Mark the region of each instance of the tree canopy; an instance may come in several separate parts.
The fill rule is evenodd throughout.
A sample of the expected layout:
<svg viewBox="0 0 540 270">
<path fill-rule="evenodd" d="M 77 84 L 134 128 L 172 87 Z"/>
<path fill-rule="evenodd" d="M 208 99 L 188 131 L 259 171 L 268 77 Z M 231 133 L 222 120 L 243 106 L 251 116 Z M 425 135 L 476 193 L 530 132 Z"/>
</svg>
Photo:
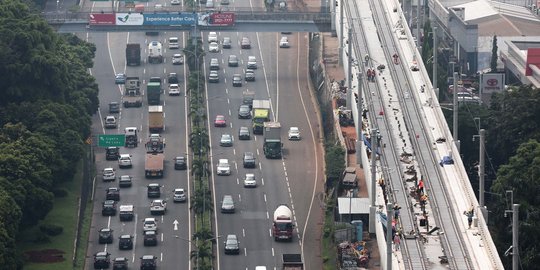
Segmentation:
<svg viewBox="0 0 540 270">
<path fill-rule="evenodd" d="M 94 45 L 86 42 L 73 35 L 59 35 L 31 9 L 20 0 L 2 0 L 0 4 L 0 88 L 2 95 L 0 102 L 0 265 L 6 269 L 20 269 L 22 260 L 18 255 L 16 240 L 20 229 L 35 225 L 48 214 L 53 205 L 53 190 L 62 187 L 63 182 L 72 180 L 74 173 L 73 169 L 82 157 L 84 140 L 90 135 L 91 116 L 98 108 L 98 87 L 93 77 L 87 72 L 92 66 L 96 49 Z"/>
</svg>

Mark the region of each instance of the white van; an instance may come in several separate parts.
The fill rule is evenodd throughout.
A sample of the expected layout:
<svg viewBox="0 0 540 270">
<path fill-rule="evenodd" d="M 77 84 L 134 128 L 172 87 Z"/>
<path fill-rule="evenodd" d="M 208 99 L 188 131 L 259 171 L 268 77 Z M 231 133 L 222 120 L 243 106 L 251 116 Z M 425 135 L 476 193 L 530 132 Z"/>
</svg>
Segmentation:
<svg viewBox="0 0 540 270">
<path fill-rule="evenodd" d="M 169 40 L 169 49 L 179 49 L 179 41 L 178 37 L 170 37 Z"/>
<path fill-rule="evenodd" d="M 279 45 L 280 48 L 287 48 L 291 47 L 289 45 L 288 38 L 286 37 L 281 37 L 281 39 Z"/>
<path fill-rule="evenodd" d="M 257 266 L 256 265 L 255 270 L 266 270 L 267 269 L 266 266 Z"/>
</svg>

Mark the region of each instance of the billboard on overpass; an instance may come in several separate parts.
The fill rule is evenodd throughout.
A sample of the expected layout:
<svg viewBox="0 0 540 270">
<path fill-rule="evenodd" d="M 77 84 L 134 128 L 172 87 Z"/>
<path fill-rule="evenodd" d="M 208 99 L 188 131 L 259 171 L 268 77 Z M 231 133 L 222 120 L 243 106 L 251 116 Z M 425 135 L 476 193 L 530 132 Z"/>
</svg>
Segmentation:
<svg viewBox="0 0 540 270">
<path fill-rule="evenodd" d="M 115 24 L 120 26 L 125 25 L 131 25 L 129 26 L 138 25 L 143 25 L 144 19 L 144 15 L 139 13 L 116 13 Z"/>
<path fill-rule="evenodd" d="M 205 26 L 233 26 L 235 23 L 235 13 L 231 12 L 207 12 L 203 13 L 198 13 L 198 25 Z"/>
<path fill-rule="evenodd" d="M 160 13 L 154 14 L 144 14 L 144 20 L 143 25 L 195 25 L 197 15 L 193 13 L 180 13 L 176 14 Z"/>
<path fill-rule="evenodd" d="M 89 24 L 92 25 L 115 25 L 115 21 L 116 21 L 114 13 L 93 13 L 89 14 Z"/>
</svg>

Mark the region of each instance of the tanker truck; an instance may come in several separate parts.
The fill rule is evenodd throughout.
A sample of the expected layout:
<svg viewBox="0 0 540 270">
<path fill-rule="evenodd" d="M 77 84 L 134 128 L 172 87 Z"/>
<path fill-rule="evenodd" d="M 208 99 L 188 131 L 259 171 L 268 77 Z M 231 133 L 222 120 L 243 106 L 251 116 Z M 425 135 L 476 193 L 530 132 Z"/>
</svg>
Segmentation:
<svg viewBox="0 0 540 270">
<path fill-rule="evenodd" d="M 286 241 L 292 241 L 293 235 L 293 231 L 294 227 L 292 213 L 291 209 L 285 204 L 280 204 L 274 212 L 273 219 L 272 233 L 275 241 L 285 240 Z"/>
</svg>

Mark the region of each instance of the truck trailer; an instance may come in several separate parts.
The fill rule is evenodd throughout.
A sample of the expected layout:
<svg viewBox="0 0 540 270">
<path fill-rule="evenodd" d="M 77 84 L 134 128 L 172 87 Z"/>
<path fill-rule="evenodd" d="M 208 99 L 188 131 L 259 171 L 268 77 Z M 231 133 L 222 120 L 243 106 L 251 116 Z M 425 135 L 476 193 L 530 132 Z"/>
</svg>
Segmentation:
<svg viewBox="0 0 540 270">
<path fill-rule="evenodd" d="M 140 88 L 140 81 L 139 77 L 126 77 L 125 89 L 123 99 L 123 104 L 125 108 L 132 107 L 141 107 L 142 105 L 142 98 Z"/>
<path fill-rule="evenodd" d="M 160 105 L 161 94 L 162 90 L 161 86 L 161 82 L 150 81 L 147 85 L 147 94 L 146 92 L 147 97 L 148 105 Z"/>
<path fill-rule="evenodd" d="M 146 154 L 145 163 L 145 177 L 148 178 L 162 178 L 164 174 L 164 154 L 160 153 L 149 153 L 151 154 Z"/>
<path fill-rule="evenodd" d="M 128 43 L 126 46 L 126 64 L 129 66 L 139 66 L 141 62 L 141 49 L 140 44 L 136 43 Z"/>
<path fill-rule="evenodd" d="M 252 116 L 253 130 L 253 134 L 263 134 L 264 128 L 264 123 L 270 121 L 270 101 L 268 100 L 253 100 L 252 103 Z"/>
<path fill-rule="evenodd" d="M 264 136 L 263 151 L 266 158 L 271 158 L 273 159 L 282 157 L 282 147 L 283 145 L 281 141 L 281 126 L 279 122 L 264 122 Z"/>
<path fill-rule="evenodd" d="M 293 237 L 293 230 L 294 228 L 292 212 L 290 208 L 285 204 L 280 204 L 274 212 L 273 219 L 272 233 L 275 241 L 285 240 L 286 241 L 292 241 Z"/>
<path fill-rule="evenodd" d="M 163 106 L 149 106 L 148 124 L 149 130 L 150 132 L 157 133 L 163 131 L 164 127 L 164 117 Z"/>
</svg>

